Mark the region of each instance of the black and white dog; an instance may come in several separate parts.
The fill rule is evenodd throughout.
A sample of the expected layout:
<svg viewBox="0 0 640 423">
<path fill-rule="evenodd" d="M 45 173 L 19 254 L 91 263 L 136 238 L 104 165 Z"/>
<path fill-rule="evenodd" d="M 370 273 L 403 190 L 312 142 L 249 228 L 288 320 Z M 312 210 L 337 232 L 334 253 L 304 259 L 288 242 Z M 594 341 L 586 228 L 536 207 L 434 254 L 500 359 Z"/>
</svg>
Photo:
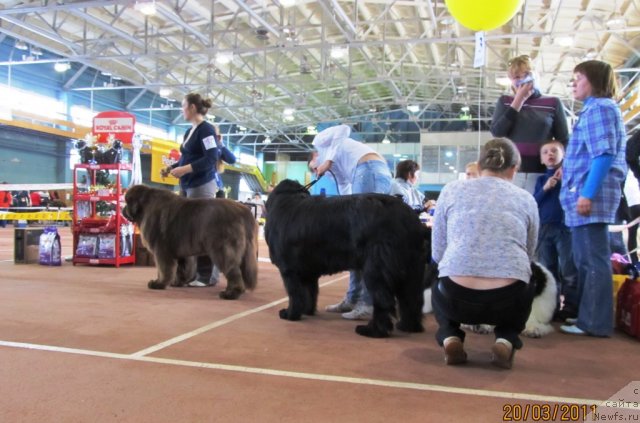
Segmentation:
<svg viewBox="0 0 640 423">
<path fill-rule="evenodd" d="M 396 303 L 399 314 L 397 329 L 408 332 L 421 332 L 425 265 L 430 254 L 430 232 L 421 223 L 415 212 L 398 198 L 380 194 L 365 194 L 330 197 L 313 196 L 299 183 L 287 179 L 276 186 L 266 202 L 268 217 L 265 228 L 265 235 L 272 262 L 278 267 L 289 297 L 289 307 L 280 311 L 280 318 L 290 320 L 300 320 L 303 314 L 314 315 L 317 305 L 319 276 L 350 270 L 361 271 L 364 282 L 373 299 L 373 315 L 368 324 L 355 327 L 358 334 L 370 337 L 388 337 L 393 327 L 391 317 L 395 315 Z"/>
<path fill-rule="evenodd" d="M 522 334 L 528 337 L 538 338 L 553 332 L 554 328 L 551 324 L 556 306 L 557 285 L 554 277 L 550 271 L 539 263 L 531 262 L 532 274 L 530 282 L 535 284 L 535 295 L 530 315 Z M 431 284 L 435 282 L 438 276 L 437 265 L 428 265 L 427 274 L 425 281 L 424 302 L 423 313 L 429 313 L 432 311 L 431 302 Z M 493 325 L 478 324 L 480 325 L 463 325 L 463 327 L 477 333 L 485 334 L 493 331 Z"/>
</svg>

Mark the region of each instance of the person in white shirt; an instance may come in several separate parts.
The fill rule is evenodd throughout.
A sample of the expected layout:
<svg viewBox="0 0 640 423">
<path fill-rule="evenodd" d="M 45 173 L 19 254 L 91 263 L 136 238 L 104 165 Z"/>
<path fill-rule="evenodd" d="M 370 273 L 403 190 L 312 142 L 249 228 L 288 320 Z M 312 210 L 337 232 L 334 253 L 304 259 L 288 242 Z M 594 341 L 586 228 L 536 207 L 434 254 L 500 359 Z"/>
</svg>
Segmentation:
<svg viewBox="0 0 640 423">
<path fill-rule="evenodd" d="M 377 193 L 388 194 L 391 186 L 391 174 L 384 158 L 368 146 L 350 138 L 351 128 L 346 125 L 340 125 L 323 130 L 314 137 L 313 144 L 318 152 L 318 156 L 310 161 L 309 165 L 316 173 L 320 177 L 329 171 L 337 182 L 339 189 L 339 195 L 367 193 Z M 349 288 L 344 298 L 340 303 L 332 305 L 326 307 L 326 311 L 342 313 L 343 318 L 351 320 L 368 320 L 373 312 L 372 300 L 359 272 L 353 271 L 350 277 Z"/>
</svg>

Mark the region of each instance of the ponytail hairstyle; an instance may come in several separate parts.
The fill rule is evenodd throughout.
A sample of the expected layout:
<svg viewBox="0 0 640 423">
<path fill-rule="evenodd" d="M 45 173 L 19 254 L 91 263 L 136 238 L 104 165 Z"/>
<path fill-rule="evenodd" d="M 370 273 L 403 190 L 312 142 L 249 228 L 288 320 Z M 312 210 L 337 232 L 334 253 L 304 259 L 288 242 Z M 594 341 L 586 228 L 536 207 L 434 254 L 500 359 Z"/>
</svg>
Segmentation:
<svg viewBox="0 0 640 423">
<path fill-rule="evenodd" d="M 597 60 L 589 60 L 578 64 L 574 69 L 574 73 L 582 73 L 587 79 L 592 88 L 592 95 L 595 97 L 616 98 L 618 93 L 618 86 L 613 69 L 608 63 Z"/>
<path fill-rule="evenodd" d="M 208 111 L 212 106 L 212 100 L 208 98 L 204 98 L 198 93 L 188 93 L 184 98 L 189 105 L 194 105 L 198 114 L 206 115 Z"/>
<path fill-rule="evenodd" d="M 515 145 L 512 141 L 506 138 L 496 138 L 489 141 L 481 148 L 478 163 L 480 170 L 488 170 L 497 173 L 502 173 L 515 166 L 519 166 L 521 162 L 520 154 Z"/>
</svg>

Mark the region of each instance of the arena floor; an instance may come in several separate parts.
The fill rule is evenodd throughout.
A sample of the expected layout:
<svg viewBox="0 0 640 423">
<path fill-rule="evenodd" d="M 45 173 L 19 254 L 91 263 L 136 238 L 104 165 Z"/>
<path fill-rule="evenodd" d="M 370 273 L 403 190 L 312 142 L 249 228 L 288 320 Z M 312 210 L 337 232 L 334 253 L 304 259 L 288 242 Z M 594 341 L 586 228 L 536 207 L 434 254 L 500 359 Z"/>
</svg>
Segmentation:
<svg viewBox="0 0 640 423">
<path fill-rule="evenodd" d="M 534 404 L 591 405 L 607 399 L 633 380 L 640 380 L 637 362 L 639 341 L 618 333 L 611 339 L 573 337 L 555 333 L 541 339 L 527 339 L 510 372 L 489 365 L 492 336 L 469 334 L 466 344 L 470 362 L 462 367 L 445 367 L 441 350 L 434 341 L 435 323 L 432 315 L 426 316 L 426 333 L 409 335 L 396 332 L 390 339 L 368 339 L 354 334 L 355 323 L 325 312 L 299 322 L 281 321 L 276 312 L 288 302 L 277 269 L 269 263 L 266 245 L 261 240 L 259 285 L 236 301 L 223 301 L 217 295 L 221 288 L 173 288 L 162 291 L 148 290 L 145 283 L 155 275 L 154 268 L 73 266 L 68 262 L 56 267 L 13 264 L 13 227 L 0 230 L 0 422 L 340 422 L 489 422 L 526 420 L 507 412 Z M 322 278 L 318 308 L 341 299 L 349 278 L 344 274 Z M 70 228 L 61 228 L 64 255 L 71 255 Z"/>
</svg>

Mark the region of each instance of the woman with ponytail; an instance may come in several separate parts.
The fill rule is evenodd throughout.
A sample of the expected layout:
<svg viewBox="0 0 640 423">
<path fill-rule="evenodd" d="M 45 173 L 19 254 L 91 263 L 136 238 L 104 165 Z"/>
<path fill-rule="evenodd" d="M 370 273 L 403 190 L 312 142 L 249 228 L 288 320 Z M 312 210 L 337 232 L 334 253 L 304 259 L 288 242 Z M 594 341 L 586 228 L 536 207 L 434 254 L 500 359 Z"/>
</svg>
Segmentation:
<svg viewBox="0 0 640 423">
<path fill-rule="evenodd" d="M 203 97 L 197 93 L 191 93 L 186 95 L 182 103 L 182 111 L 184 119 L 192 124 L 185 134 L 180 149 L 181 156 L 179 162 L 160 171 L 163 177 L 170 175 L 180 179 L 181 195 L 191 198 L 215 198 L 218 187 L 216 180 L 218 163 L 225 158 L 224 152 L 225 148 L 219 133 L 213 125 L 206 121 L 206 115 L 212 104 L 211 100 Z M 219 270 L 214 268 L 209 258 L 205 256 L 198 257 L 196 279 L 189 284 L 189 286 L 200 286 L 215 285 L 219 278 Z M 224 160 L 230 160 L 229 156 Z"/>
<path fill-rule="evenodd" d="M 520 155 L 514 143 L 507 139 L 489 140 L 481 149 L 479 160 L 480 177 L 476 179 L 455 181 L 446 185 L 440 194 L 434 220 L 432 236 L 432 255 L 439 268 L 439 279 L 432 291 L 432 304 L 439 327 L 435 337 L 444 350 L 446 365 L 464 364 L 468 358 L 463 346 L 465 334 L 460 328 L 460 324 L 495 324 L 496 341 L 492 348 L 492 364 L 502 368 L 511 368 L 515 351 L 523 346 L 518 334 L 524 329 L 530 313 L 534 292 L 529 283 L 538 235 L 539 221 L 537 205 L 530 193 L 512 183 L 520 163 Z"/>
</svg>

